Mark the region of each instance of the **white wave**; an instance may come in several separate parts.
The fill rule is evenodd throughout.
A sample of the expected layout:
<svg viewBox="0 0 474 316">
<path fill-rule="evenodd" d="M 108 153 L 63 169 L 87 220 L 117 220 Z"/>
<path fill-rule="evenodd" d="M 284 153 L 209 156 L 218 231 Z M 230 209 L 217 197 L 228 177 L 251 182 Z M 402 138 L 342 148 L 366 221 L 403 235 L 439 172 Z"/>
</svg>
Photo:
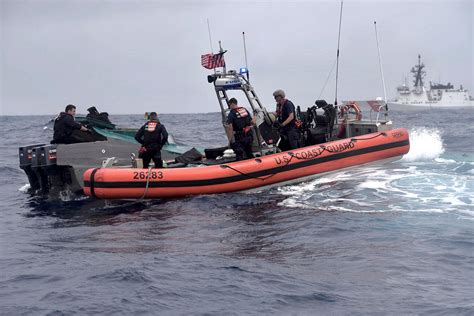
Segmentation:
<svg viewBox="0 0 474 316">
<path fill-rule="evenodd" d="M 368 174 L 364 180 L 357 185 L 356 190 L 371 189 L 382 194 L 398 194 L 407 198 L 418 198 L 418 194 L 411 192 L 405 188 L 397 186 L 396 183 L 400 180 L 404 180 L 409 178 L 413 176 L 417 171 L 415 166 L 411 166 L 407 169 L 402 170 L 400 169 L 390 170 L 384 169 L 374 170 Z"/>
<path fill-rule="evenodd" d="M 369 180 L 360 184 L 359 187 L 362 188 L 374 189 L 376 190 L 381 188 L 385 186 L 386 182 L 387 181 L 379 181 Z"/>
<path fill-rule="evenodd" d="M 457 214 L 463 218 L 474 218 L 473 196 L 474 180 L 471 175 L 463 174 L 447 174 L 428 171 L 423 167 L 416 165 L 410 165 L 403 168 L 363 168 L 349 172 L 341 172 L 319 178 L 312 181 L 296 185 L 279 188 L 278 192 L 286 198 L 277 205 L 290 208 L 367 213 L 388 212 L 411 212 Z"/>
<path fill-rule="evenodd" d="M 439 163 L 456 163 L 457 161 L 452 159 L 436 158 L 434 160 Z"/>
<path fill-rule="evenodd" d="M 294 185 L 281 187 L 278 188 L 279 193 L 283 195 L 287 195 L 292 196 L 297 195 L 301 195 L 301 193 L 308 191 L 312 191 L 315 187 L 317 183 L 317 180 L 314 180 L 314 181 L 306 183 L 302 183 L 298 185 Z"/>
<path fill-rule="evenodd" d="M 402 160 L 411 162 L 414 161 L 420 161 L 433 160 L 439 157 L 445 151 L 442 138 L 441 133 L 438 129 L 431 129 L 423 127 L 419 127 L 421 128 L 416 128 L 410 132 L 410 149 L 409 153 L 404 156 Z"/>
<path fill-rule="evenodd" d="M 445 209 L 441 208 L 436 208 L 432 207 L 428 208 L 420 208 L 415 210 L 404 208 L 400 206 L 396 205 L 392 205 L 394 206 L 388 211 L 393 212 L 408 212 L 427 213 L 448 213 Z"/>
<path fill-rule="evenodd" d="M 461 215 L 461 219 L 463 219 L 474 220 L 474 210 L 470 211 L 472 210 L 460 210 L 459 212 Z"/>
<path fill-rule="evenodd" d="M 308 205 L 303 203 L 299 200 L 295 198 L 288 198 L 282 201 L 277 204 L 278 206 L 282 206 L 290 208 L 307 209 L 314 209 L 318 208 L 312 205 Z"/>
<path fill-rule="evenodd" d="M 63 202 L 79 201 L 88 199 L 90 197 L 85 196 L 77 195 L 72 192 L 73 191 L 68 190 L 64 190 L 59 192 L 59 199 Z"/>
<path fill-rule="evenodd" d="M 457 197 L 452 195 L 450 195 L 442 198 L 442 201 L 447 204 L 453 206 L 468 206 L 470 205 L 462 201 Z"/>
<path fill-rule="evenodd" d="M 24 185 L 18 189 L 19 191 L 25 193 L 31 188 L 30 184 L 26 184 Z"/>
</svg>

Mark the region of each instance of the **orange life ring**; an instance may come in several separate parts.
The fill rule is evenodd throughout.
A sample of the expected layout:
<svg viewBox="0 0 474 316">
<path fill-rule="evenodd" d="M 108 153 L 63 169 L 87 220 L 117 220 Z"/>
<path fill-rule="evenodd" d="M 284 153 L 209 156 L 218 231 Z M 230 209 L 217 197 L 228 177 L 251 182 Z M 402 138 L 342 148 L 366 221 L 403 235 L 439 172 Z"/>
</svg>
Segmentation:
<svg viewBox="0 0 474 316">
<path fill-rule="evenodd" d="M 345 118 L 346 114 L 347 112 L 348 114 L 351 109 L 355 111 L 355 120 L 361 120 L 362 118 L 362 112 L 360 108 L 356 102 L 350 102 L 340 107 L 339 116 L 340 120 L 341 119 Z"/>
</svg>

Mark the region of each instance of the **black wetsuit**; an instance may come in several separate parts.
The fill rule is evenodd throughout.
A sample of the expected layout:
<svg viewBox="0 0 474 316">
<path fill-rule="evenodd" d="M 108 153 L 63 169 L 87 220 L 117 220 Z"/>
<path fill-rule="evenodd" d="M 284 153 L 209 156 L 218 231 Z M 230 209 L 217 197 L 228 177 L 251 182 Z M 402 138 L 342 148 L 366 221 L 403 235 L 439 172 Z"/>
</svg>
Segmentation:
<svg viewBox="0 0 474 316">
<path fill-rule="evenodd" d="M 61 112 L 55 120 L 54 125 L 54 130 L 53 139 L 50 143 L 63 144 L 67 144 L 83 142 L 80 138 L 74 136 L 73 132 L 77 130 L 78 131 L 80 130 L 82 125 L 76 121 L 72 115 L 65 112 Z"/>
<path fill-rule="evenodd" d="M 162 125 L 159 121 L 155 120 L 150 120 L 141 127 L 136 134 L 135 139 L 146 149 L 140 153 L 140 156 L 143 160 L 143 167 L 148 168 L 150 161 L 153 159 L 156 168 L 162 168 L 163 164 L 161 156 L 161 149 L 166 143 L 168 139 L 168 134 L 164 125 Z"/>
<path fill-rule="evenodd" d="M 292 112 L 294 117 L 286 126 L 282 126 L 280 132 L 281 136 L 287 143 L 289 147 L 288 149 L 294 149 L 299 148 L 299 137 L 297 129 L 295 124 L 296 118 L 295 107 L 293 103 L 286 99 L 284 103 L 281 107 L 277 108 L 278 121 L 282 123 L 289 117 Z"/>
<path fill-rule="evenodd" d="M 237 160 L 242 160 L 246 154 L 246 158 L 253 158 L 252 145 L 253 140 L 253 136 L 251 130 L 252 118 L 250 114 L 244 107 L 239 107 L 231 110 L 227 118 L 227 124 L 232 124 L 234 132 L 234 138 L 235 142 L 231 143 L 231 147 L 234 151 L 236 155 Z"/>
</svg>

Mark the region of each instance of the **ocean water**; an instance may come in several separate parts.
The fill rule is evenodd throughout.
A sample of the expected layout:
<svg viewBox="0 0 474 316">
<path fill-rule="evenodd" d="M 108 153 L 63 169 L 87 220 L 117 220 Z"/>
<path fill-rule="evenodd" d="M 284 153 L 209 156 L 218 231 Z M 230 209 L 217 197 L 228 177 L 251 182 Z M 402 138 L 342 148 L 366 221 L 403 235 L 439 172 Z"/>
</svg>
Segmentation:
<svg viewBox="0 0 474 316">
<path fill-rule="evenodd" d="M 25 191 L 26 177 L 18 165 L 17 146 L 49 141 L 52 133 L 49 116 L 25 117 L 1 117 L 0 196 L 0 315 L 136 314 L 259 315 L 265 314 L 290 315 L 418 314 L 441 315 L 474 315 L 474 140 L 474 109 L 437 109 L 393 108 L 390 115 L 395 126 L 409 128 L 411 139 L 411 150 L 403 159 L 386 165 L 341 171 L 309 182 L 250 193 L 237 193 L 131 203 L 107 203 L 87 198 L 66 199 L 51 202 L 29 196 Z M 202 147 L 224 145 L 226 141 L 217 113 L 182 115 L 162 115 L 161 119 L 178 142 Z M 139 127 L 143 121 L 140 115 L 110 117 L 118 125 Z"/>
</svg>

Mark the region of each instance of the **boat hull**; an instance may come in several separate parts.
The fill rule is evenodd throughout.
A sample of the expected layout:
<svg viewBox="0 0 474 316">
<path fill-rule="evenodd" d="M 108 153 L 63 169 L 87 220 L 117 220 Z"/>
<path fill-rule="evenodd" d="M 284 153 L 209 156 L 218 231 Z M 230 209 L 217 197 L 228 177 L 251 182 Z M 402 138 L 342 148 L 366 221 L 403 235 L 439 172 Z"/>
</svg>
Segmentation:
<svg viewBox="0 0 474 316">
<path fill-rule="evenodd" d="M 454 108 L 469 107 L 473 107 L 474 105 L 474 101 L 468 100 L 470 101 L 454 102 L 449 103 L 447 102 L 421 102 L 417 103 L 399 102 L 390 102 L 389 105 L 396 106 L 401 106 L 399 105 L 405 106 L 425 108 Z"/>
<path fill-rule="evenodd" d="M 401 156 L 409 152 L 409 137 L 406 129 L 395 129 L 326 143 L 273 154 L 258 158 L 218 165 L 192 168 L 149 169 L 117 168 L 96 168 L 87 170 L 84 174 L 84 193 L 89 196 L 105 199 L 172 198 L 193 195 L 222 193 L 249 190 L 262 187 L 292 182 L 303 181 L 317 175 L 346 168 Z"/>
</svg>

